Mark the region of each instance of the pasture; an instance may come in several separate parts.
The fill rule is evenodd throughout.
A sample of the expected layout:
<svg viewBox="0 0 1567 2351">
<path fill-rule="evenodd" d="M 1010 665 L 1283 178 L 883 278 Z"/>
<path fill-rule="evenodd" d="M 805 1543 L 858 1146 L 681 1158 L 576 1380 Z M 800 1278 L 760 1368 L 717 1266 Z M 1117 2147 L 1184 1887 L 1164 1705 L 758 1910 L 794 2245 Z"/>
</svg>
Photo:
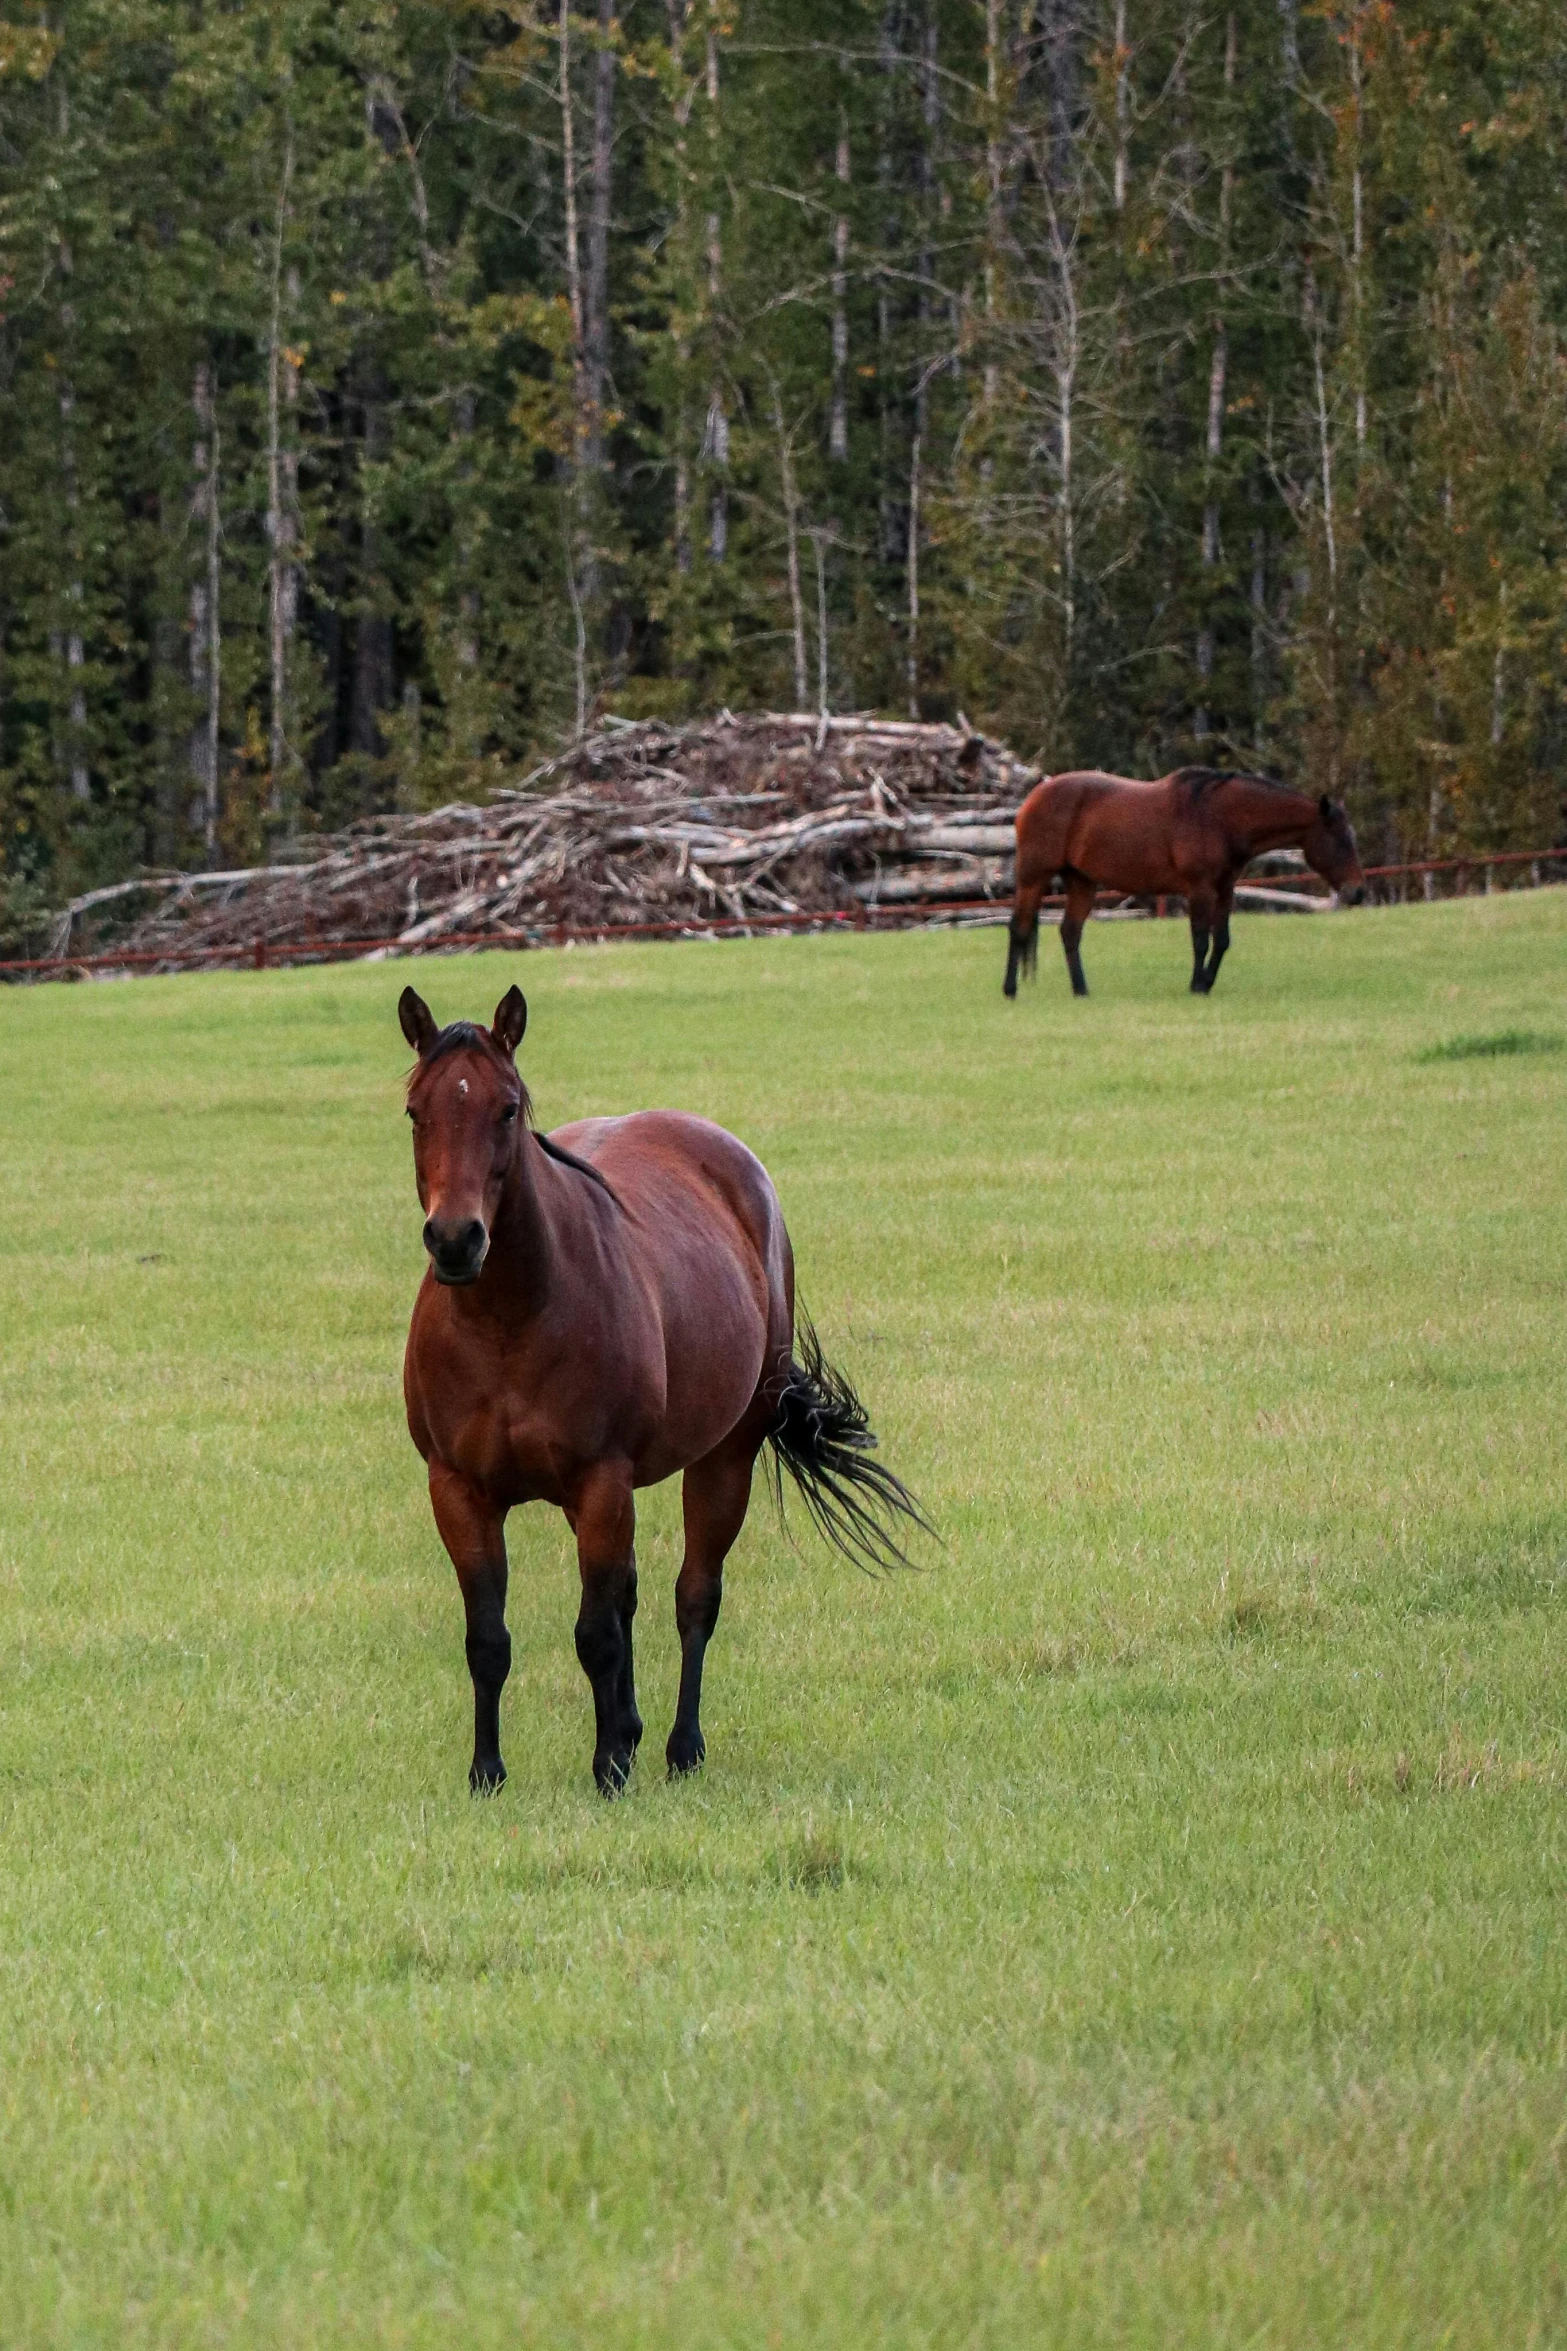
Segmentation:
<svg viewBox="0 0 1567 2351">
<path fill-rule="evenodd" d="M 422 1256 L 401 1095 L 400 965 L 11 992 L 0 998 L 4 1473 L 0 1497 L 0 2342 L 18 2346 L 631 2346 L 1523 2344 L 1567 2341 L 1567 1348 L 1567 893 L 1308 919 L 1241 919 L 1218 993 L 1191 999 L 1184 926 L 1105 924 L 1092 933 L 1094 997 L 1075 1004 L 1048 933 L 1038 988 L 1005 1005 L 999 932 L 626 948 L 425 963 L 415 977 L 440 1018 L 488 1012 L 514 977 L 531 1001 L 522 1064 L 543 1119 L 670 1102 L 731 1124 L 770 1164 L 792 1226 L 804 1300 L 947 1539 L 920 1573 L 873 1582 L 776 1518 L 759 1485 L 708 1664 L 706 1774 L 671 1787 L 659 1770 L 676 1682 L 677 1489 L 641 1498 L 638 1667 L 648 1739 L 624 1801 L 594 1795 L 589 1693 L 572 1651 L 576 1566 L 558 1515 L 515 1515 L 504 1795 L 471 1802 L 461 1608 L 401 1419 L 399 1355 Z"/>
</svg>

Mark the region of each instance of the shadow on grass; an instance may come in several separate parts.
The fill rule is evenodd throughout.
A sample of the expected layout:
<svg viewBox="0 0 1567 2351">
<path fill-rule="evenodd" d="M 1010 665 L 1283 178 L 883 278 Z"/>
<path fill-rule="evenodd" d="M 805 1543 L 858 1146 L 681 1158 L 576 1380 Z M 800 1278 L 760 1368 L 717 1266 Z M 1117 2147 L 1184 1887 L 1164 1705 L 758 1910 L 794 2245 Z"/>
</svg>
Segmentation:
<svg viewBox="0 0 1567 2351">
<path fill-rule="evenodd" d="M 1467 1060 L 1556 1053 L 1567 1049 L 1567 1038 L 1557 1034 L 1510 1028 L 1493 1034 L 1460 1036 L 1423 1048 L 1413 1057 L 1420 1064 L 1434 1064 Z"/>
</svg>

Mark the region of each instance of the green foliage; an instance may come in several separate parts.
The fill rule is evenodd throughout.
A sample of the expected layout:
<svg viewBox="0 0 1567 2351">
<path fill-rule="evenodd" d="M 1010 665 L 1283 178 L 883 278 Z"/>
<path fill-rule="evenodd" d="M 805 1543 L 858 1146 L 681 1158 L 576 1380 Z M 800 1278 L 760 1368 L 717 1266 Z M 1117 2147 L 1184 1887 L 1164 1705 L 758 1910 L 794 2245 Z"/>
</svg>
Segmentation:
<svg viewBox="0 0 1567 2351">
<path fill-rule="evenodd" d="M 1205 16 L 1185 0 L 659 0 L 392 4 L 356 17 L 309 0 L 218 13 L 181 0 L 73 0 L 0 31 L 0 851 L 58 895 L 148 863 L 249 860 L 310 827 L 483 790 L 589 716 L 795 701 L 972 717 L 1046 760 L 1157 771 L 1189 756 L 1271 766 L 1345 792 L 1379 856 L 1555 839 L 1567 772 L 1563 512 L 1567 510 L 1567 40 L 1558 8 L 1254 0 Z"/>
</svg>

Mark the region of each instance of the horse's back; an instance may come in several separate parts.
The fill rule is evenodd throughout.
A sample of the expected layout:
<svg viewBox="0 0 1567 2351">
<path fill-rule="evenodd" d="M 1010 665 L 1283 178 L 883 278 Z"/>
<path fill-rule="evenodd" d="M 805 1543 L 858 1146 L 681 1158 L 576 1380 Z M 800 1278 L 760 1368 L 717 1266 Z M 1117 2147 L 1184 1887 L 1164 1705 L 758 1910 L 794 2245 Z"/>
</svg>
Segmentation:
<svg viewBox="0 0 1567 2351">
<path fill-rule="evenodd" d="M 1043 779 L 1024 800 L 1016 818 L 1018 878 L 1047 881 L 1054 873 L 1073 870 L 1092 880 L 1124 887 L 1166 887 L 1162 871 L 1168 859 L 1173 810 L 1170 778 L 1150 782 L 1097 771 L 1069 771 Z"/>
<path fill-rule="evenodd" d="M 597 1170 L 624 1204 L 634 1209 L 684 1195 L 721 1202 L 764 1249 L 782 1222 L 776 1191 L 763 1164 L 738 1137 L 714 1122 L 690 1113 L 656 1110 L 580 1120 L 552 1131 L 551 1140 Z"/>
<path fill-rule="evenodd" d="M 738 1137 L 711 1121 L 679 1111 L 652 1111 L 579 1121 L 554 1131 L 551 1139 L 599 1171 L 629 1217 L 628 1248 L 639 1275 L 657 1298 L 671 1387 L 707 1384 L 700 1367 L 721 1358 L 739 1367 L 746 1400 L 772 1354 L 789 1345 L 793 1316 L 793 1264 L 778 1194 L 763 1164 Z"/>
</svg>

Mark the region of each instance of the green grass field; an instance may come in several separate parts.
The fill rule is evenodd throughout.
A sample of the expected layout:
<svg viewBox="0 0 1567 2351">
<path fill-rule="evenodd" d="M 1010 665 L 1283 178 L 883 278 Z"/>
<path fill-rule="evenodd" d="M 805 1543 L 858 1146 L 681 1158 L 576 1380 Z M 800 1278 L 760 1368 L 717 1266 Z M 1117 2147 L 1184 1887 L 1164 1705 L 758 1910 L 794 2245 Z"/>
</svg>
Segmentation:
<svg viewBox="0 0 1567 2351">
<path fill-rule="evenodd" d="M 523 1061 L 543 1119 L 671 1102 L 732 1124 L 770 1163 L 792 1226 L 805 1298 L 947 1538 L 923 1573 L 872 1582 L 806 1538 L 791 1549 L 759 1489 L 708 1666 L 706 1775 L 671 1787 L 658 1774 L 675 1688 L 676 1488 L 643 1498 L 638 1666 L 649 1740 L 624 1802 L 593 1795 L 590 1698 L 572 1652 L 575 1563 L 556 1514 L 514 1516 L 507 1790 L 472 1803 L 461 1609 L 400 1416 L 400 1347 L 422 1257 L 401 1096 L 400 965 L 0 994 L 4 1458 L 0 1533 L 0 2345 L 602 2346 L 1498 2344 L 1567 2343 L 1567 1133 L 1567 893 L 1316 919 L 1244 920 L 1214 999 L 1190 999 L 1183 929 L 1098 925 L 1080 1005 L 1046 936 L 1038 989 L 1005 1006 L 996 932 L 637 948 L 431 962 L 417 975 L 440 1017 L 488 1011 L 515 976 L 533 1009 Z"/>
</svg>

